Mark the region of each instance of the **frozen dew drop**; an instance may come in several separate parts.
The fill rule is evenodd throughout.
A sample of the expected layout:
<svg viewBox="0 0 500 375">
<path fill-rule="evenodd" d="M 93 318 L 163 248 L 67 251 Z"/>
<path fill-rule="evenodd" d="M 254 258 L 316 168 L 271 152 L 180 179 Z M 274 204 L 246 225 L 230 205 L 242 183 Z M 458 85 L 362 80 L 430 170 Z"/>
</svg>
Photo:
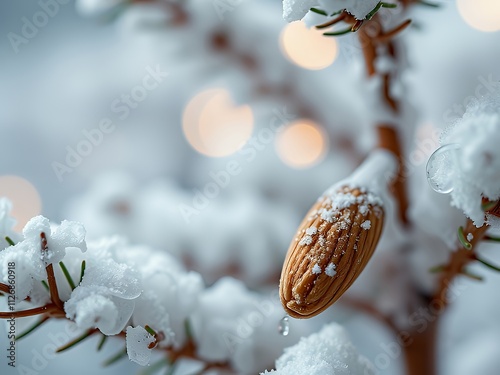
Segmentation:
<svg viewBox="0 0 500 375">
<path fill-rule="evenodd" d="M 278 328 L 279 333 L 283 336 L 288 336 L 290 328 L 289 323 L 289 317 L 290 316 L 286 315 L 280 321 Z"/>
<path fill-rule="evenodd" d="M 453 191 L 453 175 L 455 172 L 455 158 L 456 152 L 461 146 L 457 144 L 447 144 L 437 149 L 430 157 L 426 167 L 427 175 L 427 179 L 432 189 L 439 193 L 445 194 Z"/>
</svg>

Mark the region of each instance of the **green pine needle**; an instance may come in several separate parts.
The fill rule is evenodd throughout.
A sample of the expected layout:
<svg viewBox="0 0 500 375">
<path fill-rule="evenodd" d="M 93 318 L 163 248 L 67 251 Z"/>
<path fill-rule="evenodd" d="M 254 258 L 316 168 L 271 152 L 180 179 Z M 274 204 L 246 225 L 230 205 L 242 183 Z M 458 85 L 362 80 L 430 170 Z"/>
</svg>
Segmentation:
<svg viewBox="0 0 500 375">
<path fill-rule="evenodd" d="M 144 327 L 145 329 L 150 335 L 155 336 L 158 334 L 148 325 L 147 325 Z"/>
<path fill-rule="evenodd" d="M 487 241 L 500 242 L 500 237 L 489 236 L 485 236 L 484 239 L 485 240 Z"/>
<path fill-rule="evenodd" d="M 186 335 L 189 339 L 192 339 L 193 337 L 191 326 L 189 319 L 186 319 L 184 323 L 184 324 Z"/>
<path fill-rule="evenodd" d="M 441 7 L 441 4 L 431 3 L 423 0 L 419 0 L 421 1 L 418 1 L 418 4 L 430 7 L 439 8 Z"/>
<path fill-rule="evenodd" d="M 352 32 L 352 28 L 350 27 L 344 30 L 340 30 L 335 32 L 331 32 L 323 33 L 323 35 L 328 36 L 338 36 L 347 34 L 351 32 Z"/>
<path fill-rule="evenodd" d="M 368 20 L 371 20 L 374 16 L 380 9 L 382 6 L 382 2 L 379 2 L 376 6 L 371 12 L 367 14 L 365 18 Z"/>
<path fill-rule="evenodd" d="M 107 367 L 117 362 L 123 358 L 125 358 L 127 355 L 126 347 L 119 352 L 107 360 L 102 364 L 104 366 L 102 367 Z"/>
<path fill-rule="evenodd" d="M 80 280 L 79 285 L 82 281 L 85 273 L 86 263 L 86 262 L 87 261 L 83 260 L 81 265 L 81 269 Z"/>
<path fill-rule="evenodd" d="M 328 13 L 326 11 L 316 8 L 310 8 L 310 12 L 311 11 L 318 14 L 325 16 L 328 16 Z"/>
<path fill-rule="evenodd" d="M 15 244 L 13 240 L 8 236 L 6 236 L 5 239 L 7 243 L 11 246 L 15 246 Z"/>
<path fill-rule="evenodd" d="M 470 250 L 472 249 L 472 245 L 465 237 L 465 235 L 463 227 L 460 226 L 458 229 L 458 238 L 460 242 L 465 249 Z"/>
<path fill-rule="evenodd" d="M 477 275 L 467 270 L 463 270 L 461 274 L 465 276 L 470 278 L 471 279 L 478 281 L 482 281 L 485 279 L 482 277 L 483 276 Z"/>
<path fill-rule="evenodd" d="M 483 211 L 488 211 L 494 208 L 498 203 L 498 201 L 488 201 L 490 202 L 483 203 L 482 202 L 481 207 Z"/>
<path fill-rule="evenodd" d="M 32 326 L 22 333 L 15 337 L 15 340 L 18 341 L 32 332 L 42 325 L 42 324 L 48 320 L 49 320 L 49 317 L 44 317 L 34 324 Z"/>
<path fill-rule="evenodd" d="M 60 353 L 65 351 L 73 347 L 82 341 L 89 337 L 97 331 L 94 329 L 90 329 L 80 336 L 71 341 L 65 345 L 61 347 L 56 350 L 56 353 Z"/>
<path fill-rule="evenodd" d="M 500 272 L 500 267 L 494 265 L 483 259 L 479 258 L 476 255 L 476 260 L 478 261 L 489 268 L 495 271 Z"/>
<path fill-rule="evenodd" d="M 429 272 L 432 273 L 438 273 L 443 272 L 446 268 L 446 266 L 444 265 L 439 265 L 435 266 L 429 269 Z"/>
<path fill-rule="evenodd" d="M 100 351 L 103 347 L 105 343 L 107 340 L 108 336 L 104 335 L 103 335 L 98 345 L 97 350 L 98 351 Z"/>
<path fill-rule="evenodd" d="M 60 267 L 68 282 L 68 283 L 73 291 L 76 287 L 76 286 L 67 268 L 63 262 L 59 262 Z"/>
</svg>

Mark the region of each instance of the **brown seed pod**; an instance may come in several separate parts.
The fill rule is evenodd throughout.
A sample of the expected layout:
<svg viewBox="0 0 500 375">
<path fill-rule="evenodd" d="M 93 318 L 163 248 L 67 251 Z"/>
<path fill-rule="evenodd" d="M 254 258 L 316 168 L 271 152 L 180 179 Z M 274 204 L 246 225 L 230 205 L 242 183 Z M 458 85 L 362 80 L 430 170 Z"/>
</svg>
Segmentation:
<svg viewBox="0 0 500 375">
<path fill-rule="evenodd" d="M 310 210 L 300 225 L 296 235 L 289 248 L 283 267 L 280 282 L 280 298 L 285 311 L 294 318 L 310 318 L 322 312 L 330 306 L 348 289 L 361 273 L 374 252 L 383 228 L 384 214 L 382 201 L 378 196 L 363 189 L 341 186 L 325 193 Z"/>
</svg>

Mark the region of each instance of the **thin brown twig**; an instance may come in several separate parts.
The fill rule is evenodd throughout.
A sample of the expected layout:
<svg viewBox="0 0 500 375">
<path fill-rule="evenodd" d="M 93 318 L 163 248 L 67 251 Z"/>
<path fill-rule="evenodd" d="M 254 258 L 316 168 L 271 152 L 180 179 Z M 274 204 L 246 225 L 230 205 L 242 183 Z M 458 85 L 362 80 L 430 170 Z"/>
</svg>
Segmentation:
<svg viewBox="0 0 500 375">
<path fill-rule="evenodd" d="M 49 314 L 52 316 L 60 316 L 60 309 L 53 304 L 47 305 L 31 309 L 19 311 L 5 312 L 0 312 L 0 319 L 4 319 L 17 318 L 33 316 L 44 314 Z M 64 316 L 64 312 L 62 315 Z"/>
<path fill-rule="evenodd" d="M 53 263 L 46 266 L 47 280 L 49 285 L 50 295 L 52 301 L 54 305 L 56 305 L 59 309 L 63 310 L 63 304 L 59 296 L 59 294 L 55 276 L 53 267 Z M 46 254 L 48 251 L 48 244 L 45 232 L 41 232 L 40 236 L 41 238 L 41 246 L 42 254 Z"/>
<path fill-rule="evenodd" d="M 398 159 L 400 167 L 403 165 L 401 145 L 400 139 L 395 127 L 388 124 L 379 124 L 377 128 L 379 143 L 378 147 L 391 151 Z M 393 193 L 397 200 L 399 205 L 399 215 L 402 222 L 407 223 L 406 211 L 409 205 L 408 198 L 406 192 L 406 187 L 404 181 L 403 170 L 400 168 L 398 175 L 393 181 Z"/>
<path fill-rule="evenodd" d="M 412 21 L 411 19 L 407 19 L 399 25 L 393 29 L 389 31 L 382 33 L 374 38 L 375 41 L 379 43 L 385 43 L 390 41 L 391 40 L 410 25 Z"/>
<path fill-rule="evenodd" d="M 362 20 L 356 20 L 354 24 L 352 26 L 351 31 L 354 32 L 358 31 L 364 23 L 366 21 Z"/>
<path fill-rule="evenodd" d="M 389 150 L 397 157 L 400 166 L 398 176 L 393 182 L 393 193 L 398 202 L 400 221 L 407 226 L 408 222 L 406 213 L 408 206 L 408 200 L 405 180 L 403 174 L 403 161 L 401 143 L 397 129 L 393 124 L 378 124 L 379 143 L 379 147 Z M 382 25 L 378 16 L 378 14 L 370 21 L 374 27 L 363 27 L 358 31 L 359 39 L 361 44 L 366 66 L 368 77 L 372 77 L 378 74 L 375 66 L 375 62 L 379 53 L 377 49 L 379 42 L 377 38 L 384 34 Z M 391 73 L 381 75 L 383 82 L 382 90 L 380 94 L 386 103 L 393 112 L 397 113 L 399 109 L 399 103 L 391 95 L 390 90 L 392 82 Z M 394 45 L 390 44 L 390 51 L 394 51 Z M 394 30 L 386 34 L 394 35 Z M 385 42 L 391 42 L 388 38 Z"/>
<path fill-rule="evenodd" d="M 399 104 L 391 95 L 391 83 L 392 83 L 390 74 L 384 74 L 383 76 L 382 74 L 383 84 L 383 95 L 384 99 L 394 112 L 398 112 L 399 110 Z"/>
<path fill-rule="evenodd" d="M 345 19 L 347 15 L 345 12 L 342 12 L 339 16 L 327 22 L 316 26 L 317 29 L 321 29 L 326 28 L 332 26 Z"/>
<path fill-rule="evenodd" d="M 373 317 L 379 321 L 383 323 L 394 333 L 399 333 L 399 328 L 391 317 L 384 314 L 380 311 L 372 304 L 359 299 L 353 298 L 345 295 L 341 298 L 340 302 L 345 305 L 349 307 L 365 313 Z"/>
<path fill-rule="evenodd" d="M 358 36 L 364 57 L 368 77 L 372 77 L 376 74 L 375 63 L 377 56 L 376 46 L 374 42 L 374 38 L 371 36 L 367 27 L 363 27 L 358 32 Z M 370 22 L 375 22 L 376 18 L 375 19 Z"/>
<path fill-rule="evenodd" d="M 442 275 L 439 282 L 438 288 L 434 296 L 434 298 L 440 302 L 444 307 L 449 303 L 446 291 L 449 287 L 450 283 L 459 275 L 464 274 L 466 265 L 476 260 L 476 247 L 480 241 L 484 238 L 485 234 L 488 229 L 487 225 L 477 228 L 469 218 L 465 229 L 465 233 L 470 233 L 473 237 L 471 241 L 472 249 L 466 249 L 461 246 L 451 253 L 448 264 L 444 268 Z"/>
<path fill-rule="evenodd" d="M 7 293 L 5 294 L 10 294 L 10 287 L 8 285 L 1 283 L 0 284 L 0 292 Z"/>
</svg>

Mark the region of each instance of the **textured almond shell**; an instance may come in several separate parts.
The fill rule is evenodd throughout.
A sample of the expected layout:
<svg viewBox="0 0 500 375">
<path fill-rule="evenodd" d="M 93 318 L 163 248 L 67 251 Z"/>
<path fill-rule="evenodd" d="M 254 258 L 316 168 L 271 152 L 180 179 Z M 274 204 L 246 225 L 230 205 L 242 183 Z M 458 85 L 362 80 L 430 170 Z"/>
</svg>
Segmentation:
<svg viewBox="0 0 500 375">
<path fill-rule="evenodd" d="M 310 318 L 322 312 L 334 303 L 352 284 L 360 274 L 373 254 L 382 232 L 384 217 L 382 205 L 369 203 L 366 194 L 358 189 L 340 188 L 339 194 L 350 194 L 363 200 L 363 203 L 355 203 L 345 208 L 334 210 L 336 218 L 331 222 L 321 217 L 321 210 L 331 210 L 331 199 L 325 194 L 310 210 L 299 227 L 296 236 L 291 243 L 283 266 L 280 283 L 280 298 L 285 311 L 294 318 Z M 330 263 L 335 264 L 336 275 L 330 277 L 325 270 Z M 314 235 L 307 235 L 306 230 L 312 227 L 318 228 Z M 371 224 L 369 229 L 362 228 L 361 224 L 369 219 Z M 316 264 L 320 267 L 321 273 L 313 273 L 313 268 Z M 310 237 L 305 240 L 306 235 Z"/>
</svg>

